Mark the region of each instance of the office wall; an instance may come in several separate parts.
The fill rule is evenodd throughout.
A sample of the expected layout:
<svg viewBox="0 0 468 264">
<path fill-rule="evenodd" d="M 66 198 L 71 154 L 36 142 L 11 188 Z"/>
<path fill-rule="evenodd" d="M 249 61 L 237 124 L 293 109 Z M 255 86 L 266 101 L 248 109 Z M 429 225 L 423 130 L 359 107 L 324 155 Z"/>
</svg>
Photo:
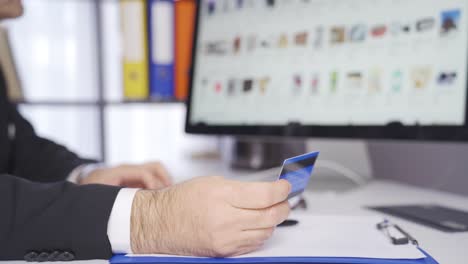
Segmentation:
<svg viewBox="0 0 468 264">
<path fill-rule="evenodd" d="M 365 180 L 372 178 L 373 174 L 366 142 L 361 140 L 329 140 L 325 139 L 319 140 L 315 139 L 307 140 L 307 147 L 308 151 L 321 151 L 319 160 L 324 160 L 330 163 L 335 163 L 339 166 L 354 171 L 361 178 Z M 330 168 L 319 168 L 326 177 L 344 177 L 338 172 Z"/>
<path fill-rule="evenodd" d="M 20 110 L 35 126 L 38 133 L 63 143 L 84 156 L 99 158 L 97 112 L 95 108 L 87 105 L 75 106 L 58 105 L 52 106 L 46 104 L 52 102 L 68 103 L 75 102 L 89 102 L 97 100 L 97 65 L 95 43 L 95 17 L 93 13 L 92 1 L 48 1 L 24 0 L 25 12 L 21 18 L 3 21 L 9 30 L 15 60 L 19 73 L 25 98 L 28 103 L 20 105 Z"/>
<path fill-rule="evenodd" d="M 57 142 L 63 144 L 73 151 L 85 157 L 95 158 L 99 158 L 99 152 L 98 129 L 99 127 L 96 110 L 88 107 L 83 107 L 76 109 L 69 107 L 53 107 L 35 106 L 32 105 L 28 106 L 21 106 L 20 111 L 33 125 L 39 135 L 52 139 Z"/>
<path fill-rule="evenodd" d="M 42 1 L 32 0 L 24 0 L 25 12 L 21 18 L 5 21 L 9 29 L 15 57 L 23 86 L 27 99 L 37 101 L 46 101 L 57 100 L 62 101 L 97 100 L 97 64 L 95 42 L 95 18 L 93 11 L 92 1 L 58 1 L 46 0 Z"/>
<path fill-rule="evenodd" d="M 10 31 L 14 54 L 23 86 L 26 102 L 20 105 L 20 110 L 34 125 L 38 134 L 63 144 L 83 156 L 100 159 L 99 138 L 100 126 L 97 105 L 93 105 L 98 99 L 98 56 L 96 44 L 96 21 L 94 0 L 69 0 L 65 1 L 45 0 L 24 0 L 25 12 L 23 17 L 5 22 Z M 141 162 L 151 160 L 162 160 L 173 164 L 187 152 L 202 150 L 202 146 L 209 151 L 217 148 L 217 140 L 212 138 L 184 136 L 183 131 L 183 120 L 185 113 L 184 104 L 120 104 L 123 98 L 122 86 L 119 1 L 100 1 L 101 9 L 104 68 L 104 100 L 110 103 L 105 112 L 106 121 L 105 130 L 107 162 L 113 164 L 124 162 Z"/>
<path fill-rule="evenodd" d="M 468 164 L 466 161 L 468 157 L 468 143 L 457 142 L 453 143 L 435 143 L 425 142 L 415 143 L 407 142 L 373 141 L 368 143 L 368 151 L 372 164 L 372 171 L 376 178 L 383 179 L 390 179 L 415 185 L 464 195 L 468 195 Z"/>
<path fill-rule="evenodd" d="M 166 165 L 177 180 L 185 179 L 191 176 L 198 176 L 202 175 L 202 170 L 191 171 L 193 160 L 193 156 L 218 152 L 218 139 L 213 137 L 186 135 L 184 132 L 185 106 L 181 104 L 159 105 L 137 105 L 109 108 L 106 113 L 108 122 L 106 126 L 108 130 L 106 139 L 107 143 L 108 163 L 113 164 L 132 162 L 136 163 L 157 160 L 162 162 Z"/>
<path fill-rule="evenodd" d="M 354 171 L 364 178 L 369 177 L 382 180 L 391 180 L 431 189 L 468 196 L 468 165 L 466 161 L 468 156 L 468 143 L 458 142 L 447 143 L 441 142 L 380 141 L 318 140 L 308 140 L 308 150 L 321 150 L 321 159 L 333 161 Z M 322 169 L 323 174 L 328 177 L 340 177 L 338 172 L 327 169 Z"/>
</svg>

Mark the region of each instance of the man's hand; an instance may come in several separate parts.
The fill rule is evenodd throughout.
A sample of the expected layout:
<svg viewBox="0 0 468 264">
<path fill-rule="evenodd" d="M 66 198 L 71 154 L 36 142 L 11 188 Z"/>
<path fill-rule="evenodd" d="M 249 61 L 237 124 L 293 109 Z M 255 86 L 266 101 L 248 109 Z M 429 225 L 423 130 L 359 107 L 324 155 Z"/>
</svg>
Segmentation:
<svg viewBox="0 0 468 264">
<path fill-rule="evenodd" d="M 135 188 L 158 189 L 170 186 L 172 183 L 169 175 L 165 168 L 158 162 L 154 162 L 150 163 L 146 163 L 141 165 L 125 165 L 114 167 L 115 168 L 98 169 L 89 174 L 87 177 L 80 181 L 80 184 L 102 184 L 126 187 Z"/>
<path fill-rule="evenodd" d="M 131 221 L 131 245 L 133 253 L 144 254 L 157 253 L 164 254 L 221 257 L 244 254 L 258 249 L 272 234 L 276 226 L 285 220 L 289 214 L 290 208 L 286 200 L 291 188 L 290 184 L 284 180 L 273 182 L 252 183 L 227 180 L 221 177 L 203 177 L 188 181 L 160 191 L 138 191 L 133 202 Z"/>
</svg>

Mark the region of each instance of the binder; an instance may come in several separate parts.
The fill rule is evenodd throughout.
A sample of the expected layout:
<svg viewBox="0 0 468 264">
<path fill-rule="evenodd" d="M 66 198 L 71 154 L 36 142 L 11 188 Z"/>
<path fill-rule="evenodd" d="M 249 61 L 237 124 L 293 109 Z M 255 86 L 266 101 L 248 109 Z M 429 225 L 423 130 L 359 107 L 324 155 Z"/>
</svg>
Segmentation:
<svg viewBox="0 0 468 264">
<path fill-rule="evenodd" d="M 355 217 L 349 217 L 335 216 L 323 218 L 311 217 L 298 218 L 299 224 L 292 227 L 278 227 L 269 247 L 266 243 L 264 249 L 242 256 L 230 258 L 214 258 L 184 257 L 164 255 L 133 256 L 117 255 L 110 260 L 110 264 L 122 264 L 139 263 L 143 264 L 162 263 L 184 263 L 188 264 L 209 263 L 217 264 L 230 263 L 318 263 L 323 264 L 327 263 L 342 264 L 438 264 L 436 260 L 418 246 L 417 241 L 403 229 L 386 221 L 371 219 L 363 219 Z M 399 236 L 394 236 L 395 226 L 402 231 Z M 407 244 L 403 244 L 403 237 L 407 238 Z"/>
<path fill-rule="evenodd" d="M 353 258 L 334 258 L 330 257 L 318 258 L 295 258 L 291 257 L 277 258 L 245 258 L 227 259 L 213 258 L 209 259 L 191 258 L 169 258 L 160 257 L 162 258 L 144 257 L 127 257 L 123 255 L 115 255 L 110 261 L 111 264 L 157 264 L 161 263 L 184 264 L 196 264 L 205 263 L 222 264 L 226 263 L 229 264 L 252 263 L 297 263 L 328 264 L 439 264 L 431 256 L 427 255 L 427 257 L 423 259 L 410 260 L 388 259 Z"/>
<path fill-rule="evenodd" d="M 177 100 L 186 100 L 188 92 L 189 80 L 189 73 L 191 65 L 193 40 L 196 5 L 194 0 L 180 0 L 175 2 L 175 69 L 175 96 Z"/>
<path fill-rule="evenodd" d="M 145 0 L 121 0 L 120 4 L 122 37 L 123 47 L 123 69 L 124 95 L 125 99 L 136 100 L 143 100 L 148 98 L 149 91 L 148 76 L 148 58 L 146 10 Z"/>
<path fill-rule="evenodd" d="M 11 101 L 18 102 L 24 100 L 24 97 L 22 88 L 16 65 L 14 61 L 13 53 L 11 48 L 9 36 L 7 28 L 0 25 L 0 70 L 3 72 L 7 86 L 7 92 L 8 96 Z"/>
<path fill-rule="evenodd" d="M 306 258 L 308 257 L 293 257 L 271 258 L 182 258 L 160 257 L 157 258 L 153 257 L 127 257 L 124 255 L 117 255 L 111 258 L 110 263 L 113 264 L 158 264 L 162 263 L 179 264 L 223 264 L 260 263 L 283 263 L 281 264 L 291 263 L 302 264 L 300 263 L 323 264 L 439 264 L 431 256 L 422 250 L 421 250 L 426 256 L 426 258 L 413 260 L 397 259 L 383 259 L 361 258 L 344 258 L 322 257 Z"/>
<path fill-rule="evenodd" d="M 149 50 L 150 64 L 149 68 L 150 76 L 150 97 L 161 100 L 174 98 L 174 24 L 174 0 L 148 0 L 148 18 L 149 40 Z"/>
</svg>

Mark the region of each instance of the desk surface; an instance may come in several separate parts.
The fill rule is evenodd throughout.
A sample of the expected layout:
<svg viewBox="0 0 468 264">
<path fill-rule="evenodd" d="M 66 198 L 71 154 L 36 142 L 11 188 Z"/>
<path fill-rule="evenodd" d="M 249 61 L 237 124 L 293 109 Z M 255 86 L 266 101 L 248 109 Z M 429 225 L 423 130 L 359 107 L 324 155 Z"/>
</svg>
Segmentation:
<svg viewBox="0 0 468 264">
<path fill-rule="evenodd" d="M 381 181 L 372 183 L 359 189 L 342 194 L 325 196 L 322 194 L 306 193 L 306 198 L 309 204 L 309 211 L 314 214 L 358 215 L 364 215 L 379 214 L 363 208 L 363 206 L 392 205 L 415 203 L 426 204 L 433 203 L 463 210 L 468 211 L 468 197 L 460 196 L 408 186 L 391 182 L 383 182 Z M 452 264 L 467 263 L 468 259 L 468 232 L 453 234 L 445 233 L 394 217 L 384 216 L 387 218 L 400 225 L 405 229 L 419 241 L 421 247 L 432 255 L 440 264 Z"/>
<path fill-rule="evenodd" d="M 468 197 L 460 196 L 418 188 L 387 181 L 374 181 L 365 186 L 342 193 L 327 193 L 311 191 L 306 193 L 305 196 L 309 206 L 308 211 L 312 214 L 345 215 L 367 215 L 376 214 L 375 212 L 364 209 L 363 206 L 391 205 L 414 203 L 434 203 L 468 211 Z M 468 261 L 468 233 L 448 234 L 403 220 L 396 218 L 385 216 L 406 229 L 419 241 L 422 248 L 426 250 L 441 264 L 457 264 Z M 95 264 L 104 264 L 108 261 L 96 260 L 89 261 L 80 261 L 72 263 Z M 11 262 L 12 263 L 26 263 L 21 261 Z"/>
</svg>

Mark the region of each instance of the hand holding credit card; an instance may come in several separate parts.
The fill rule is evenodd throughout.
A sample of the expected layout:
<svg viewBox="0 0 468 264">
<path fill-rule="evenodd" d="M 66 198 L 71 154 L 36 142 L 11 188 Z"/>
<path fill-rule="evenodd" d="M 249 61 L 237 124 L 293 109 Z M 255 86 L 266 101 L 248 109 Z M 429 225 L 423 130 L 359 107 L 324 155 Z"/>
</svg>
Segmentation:
<svg viewBox="0 0 468 264">
<path fill-rule="evenodd" d="M 319 152 L 312 152 L 295 157 L 287 159 L 284 161 L 279 178 L 287 180 L 292 186 L 288 199 L 298 195 L 302 193 L 306 188 L 314 168 Z"/>
</svg>

